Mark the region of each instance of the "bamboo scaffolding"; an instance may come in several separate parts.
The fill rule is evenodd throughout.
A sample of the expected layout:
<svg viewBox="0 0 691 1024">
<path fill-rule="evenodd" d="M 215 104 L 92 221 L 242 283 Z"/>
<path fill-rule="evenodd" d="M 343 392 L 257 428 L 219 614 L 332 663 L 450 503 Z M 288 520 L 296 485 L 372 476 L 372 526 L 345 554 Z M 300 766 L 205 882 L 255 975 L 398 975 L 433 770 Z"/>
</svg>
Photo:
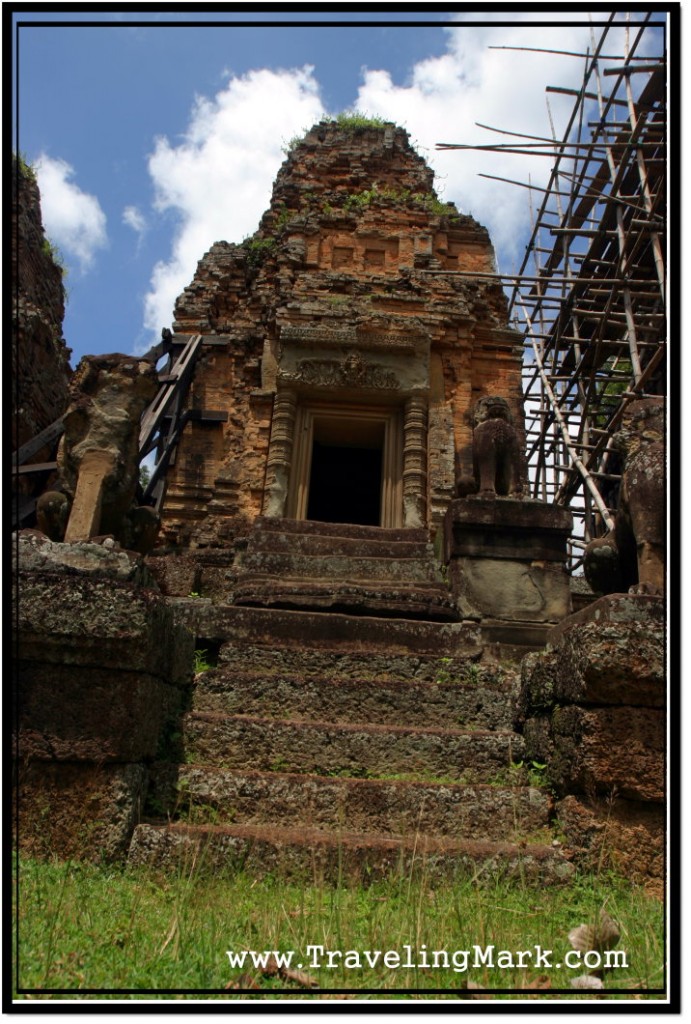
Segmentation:
<svg viewBox="0 0 691 1024">
<path fill-rule="evenodd" d="M 630 402 L 664 387 L 665 327 L 665 60 L 636 54 L 652 22 L 650 13 L 632 26 L 634 37 L 626 54 L 605 56 L 604 46 L 614 15 L 588 55 L 554 50 L 586 61 L 580 90 L 550 85 L 545 92 L 571 95 L 576 99 L 563 140 L 556 137 L 548 104 L 552 137 L 479 126 L 522 141 L 461 148 L 552 156 L 554 164 L 546 187 L 489 174 L 481 175 L 527 189 L 529 197 L 541 197 L 538 211 L 531 210 L 532 235 L 518 273 L 495 276 L 510 292 L 510 314 L 525 330 L 524 390 L 526 409 L 526 440 L 533 496 L 567 505 L 577 519 L 579 535 L 571 538 L 572 570 L 581 564 L 583 547 L 592 536 L 612 526 L 612 509 L 619 477 L 611 458 L 613 437 Z M 597 106 L 599 121 L 586 116 L 586 107 L 592 100 Z M 632 84 L 634 74 L 638 80 L 648 76 L 635 96 Z M 602 68 L 602 61 L 619 61 L 616 67 Z M 528 273 L 528 259 L 536 260 L 535 271 Z"/>
</svg>

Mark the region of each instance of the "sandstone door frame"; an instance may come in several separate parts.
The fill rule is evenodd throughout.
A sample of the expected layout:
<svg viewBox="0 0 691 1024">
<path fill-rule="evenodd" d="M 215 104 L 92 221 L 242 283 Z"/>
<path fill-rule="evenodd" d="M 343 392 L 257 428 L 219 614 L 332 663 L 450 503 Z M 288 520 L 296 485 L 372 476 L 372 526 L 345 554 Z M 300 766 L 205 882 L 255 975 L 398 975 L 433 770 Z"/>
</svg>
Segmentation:
<svg viewBox="0 0 691 1024">
<path fill-rule="evenodd" d="M 276 518 L 305 518 L 309 488 L 309 472 L 314 436 L 314 415 L 345 419 L 361 417 L 383 423 L 385 432 L 382 479 L 381 527 L 421 528 L 427 526 L 428 397 L 426 392 L 399 396 L 399 401 L 374 404 L 371 400 L 342 397 L 331 399 L 301 395 L 293 388 L 279 387 L 275 399 L 269 448 L 263 509 L 264 516 Z"/>
<path fill-rule="evenodd" d="M 286 505 L 287 518 L 302 520 L 306 519 L 310 492 L 312 456 L 316 424 L 325 420 L 343 423 L 347 431 L 348 424 L 383 426 L 380 526 L 392 528 L 403 526 L 403 417 L 401 407 L 365 404 L 329 403 L 308 400 L 298 406 L 296 411 L 292 467 Z"/>
</svg>

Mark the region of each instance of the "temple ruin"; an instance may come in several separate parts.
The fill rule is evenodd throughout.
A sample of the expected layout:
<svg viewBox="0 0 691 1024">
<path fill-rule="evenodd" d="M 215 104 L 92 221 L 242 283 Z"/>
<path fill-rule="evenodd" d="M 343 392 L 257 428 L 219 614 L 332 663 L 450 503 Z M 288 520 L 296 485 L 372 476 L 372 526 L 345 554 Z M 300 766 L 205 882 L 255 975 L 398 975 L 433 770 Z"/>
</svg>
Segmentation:
<svg viewBox="0 0 691 1024">
<path fill-rule="evenodd" d="M 529 468 L 539 409 L 524 410 L 526 363 L 486 229 L 435 194 L 432 173 L 403 130 L 389 123 L 324 120 L 291 146 L 256 234 L 238 244 L 218 240 L 202 258 L 158 347 L 141 362 L 127 356 L 87 357 L 57 413 L 62 439 L 35 520 L 17 534 L 18 671 L 17 776 L 21 846 L 32 852 L 86 855 L 84 835 L 95 836 L 109 857 L 168 866 L 203 851 L 208 863 L 363 879 L 421 861 L 431 876 L 489 869 L 540 881 L 563 882 L 579 867 L 605 864 L 658 888 L 664 875 L 665 759 L 664 568 L 659 505 L 641 527 L 631 467 L 607 453 L 622 496 L 610 489 L 602 526 L 574 540 L 594 558 L 596 589 L 572 578 L 574 530 L 571 508 Z M 643 343 L 642 367 L 622 401 L 636 421 L 625 441 L 637 464 L 655 468 L 654 491 L 662 490 L 662 361 Z M 133 397 L 105 462 L 95 456 L 112 382 Z M 611 562 L 616 514 L 626 518 L 640 561 L 615 580 Z M 596 359 L 616 375 L 626 337 L 610 338 Z M 135 490 L 132 467 L 143 454 L 156 460 L 150 483 Z M 622 406 L 607 423 L 609 440 L 629 422 Z M 565 419 L 552 391 L 545 424 Z M 611 399 L 610 379 L 596 378 L 592 394 Z M 609 407 L 604 400 L 587 414 L 600 425 Z M 550 788 L 536 786 L 532 764 L 545 771 Z M 59 809 L 46 828 L 46 801 Z"/>
<path fill-rule="evenodd" d="M 162 538 L 176 547 L 217 546 L 242 533 L 258 516 L 438 530 L 453 492 L 458 466 L 472 477 L 472 407 L 481 396 L 497 394 L 506 400 L 522 437 L 521 349 L 519 336 L 508 327 L 505 297 L 495 283 L 443 275 L 446 270 L 493 272 L 496 260 L 487 232 L 471 218 L 440 202 L 432 186 L 432 172 L 412 147 L 405 130 L 393 126 L 346 129 L 327 121 L 311 129 L 289 154 L 277 177 L 270 206 L 256 234 L 239 245 L 217 242 L 200 262 L 193 280 L 175 304 L 175 337 L 203 334 L 202 356 L 196 367 L 190 402 L 192 409 L 228 410 L 227 421 L 195 420 L 181 438 L 174 465 L 168 472 Z"/>
</svg>

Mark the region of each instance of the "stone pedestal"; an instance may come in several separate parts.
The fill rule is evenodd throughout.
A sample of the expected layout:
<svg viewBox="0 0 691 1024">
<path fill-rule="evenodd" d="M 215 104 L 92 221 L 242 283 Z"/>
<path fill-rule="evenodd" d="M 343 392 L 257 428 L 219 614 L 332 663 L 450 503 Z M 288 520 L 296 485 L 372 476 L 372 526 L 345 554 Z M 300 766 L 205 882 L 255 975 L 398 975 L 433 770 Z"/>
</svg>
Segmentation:
<svg viewBox="0 0 691 1024">
<path fill-rule="evenodd" d="M 546 626 L 560 622 L 570 611 L 569 579 L 566 569 L 566 542 L 572 527 L 571 515 L 565 509 L 535 501 L 498 497 L 494 498 L 469 497 L 452 501 L 445 522 L 445 558 L 449 567 L 449 578 L 462 618 L 515 625 L 518 633 L 522 627 Z"/>
<path fill-rule="evenodd" d="M 92 543 L 56 544 L 34 531 L 23 531 L 17 537 L 14 744 L 19 846 L 31 854 L 110 859 L 125 855 L 145 792 L 148 765 L 181 709 L 184 688 L 191 682 L 194 642 L 190 632 L 175 625 L 165 599 L 152 585 L 141 559 L 124 550 Z"/>
<path fill-rule="evenodd" d="M 666 692 L 664 642 L 664 604 L 661 598 L 623 594 L 606 596 L 563 622 L 551 632 L 545 652 L 530 654 L 523 661 L 517 716 L 526 741 L 526 759 L 545 764 L 549 782 L 560 799 L 556 812 L 568 841 L 580 863 L 589 870 L 608 866 L 628 876 L 659 885 L 663 877 L 666 782 Z"/>
</svg>

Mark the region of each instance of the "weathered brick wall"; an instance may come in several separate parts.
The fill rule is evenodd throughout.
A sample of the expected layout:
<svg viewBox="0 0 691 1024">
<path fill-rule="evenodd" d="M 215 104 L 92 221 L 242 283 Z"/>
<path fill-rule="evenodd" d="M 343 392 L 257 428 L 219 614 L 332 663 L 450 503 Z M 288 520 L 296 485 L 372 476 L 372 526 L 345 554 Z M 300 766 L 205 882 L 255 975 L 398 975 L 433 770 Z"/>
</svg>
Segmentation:
<svg viewBox="0 0 691 1024">
<path fill-rule="evenodd" d="M 14 287 L 12 291 L 13 309 L 12 378 L 12 448 L 20 447 L 61 415 L 68 406 L 69 351 L 62 336 L 65 301 L 62 271 L 53 258 L 43 230 L 38 185 L 33 175 L 20 159 L 13 158 L 12 173 L 12 267 Z M 34 461 L 45 459 L 45 453 L 38 453 Z"/>
<path fill-rule="evenodd" d="M 227 347 L 205 355 L 196 372 L 190 403 L 229 412 L 225 425 L 187 427 L 169 476 L 162 540 L 177 547 L 223 544 L 242 532 L 261 510 L 282 331 L 304 327 L 365 337 L 372 332 L 393 338 L 426 337 L 431 345 L 427 507 L 430 526 L 438 525 L 453 493 L 455 451 L 465 472 L 471 472 L 472 405 L 485 393 L 505 396 L 521 429 L 520 355 L 515 334 L 508 330 L 506 299 L 496 281 L 452 275 L 449 271 L 492 273 L 496 265 L 488 231 L 450 204 L 442 204 L 433 192 L 433 173 L 410 145 L 406 131 L 392 126 L 351 131 L 324 123 L 313 128 L 288 156 L 276 178 L 271 203 L 254 237 L 237 246 L 217 241 L 199 263 L 194 279 L 176 303 L 174 330 L 184 334 L 199 333 L 227 336 Z"/>
</svg>

